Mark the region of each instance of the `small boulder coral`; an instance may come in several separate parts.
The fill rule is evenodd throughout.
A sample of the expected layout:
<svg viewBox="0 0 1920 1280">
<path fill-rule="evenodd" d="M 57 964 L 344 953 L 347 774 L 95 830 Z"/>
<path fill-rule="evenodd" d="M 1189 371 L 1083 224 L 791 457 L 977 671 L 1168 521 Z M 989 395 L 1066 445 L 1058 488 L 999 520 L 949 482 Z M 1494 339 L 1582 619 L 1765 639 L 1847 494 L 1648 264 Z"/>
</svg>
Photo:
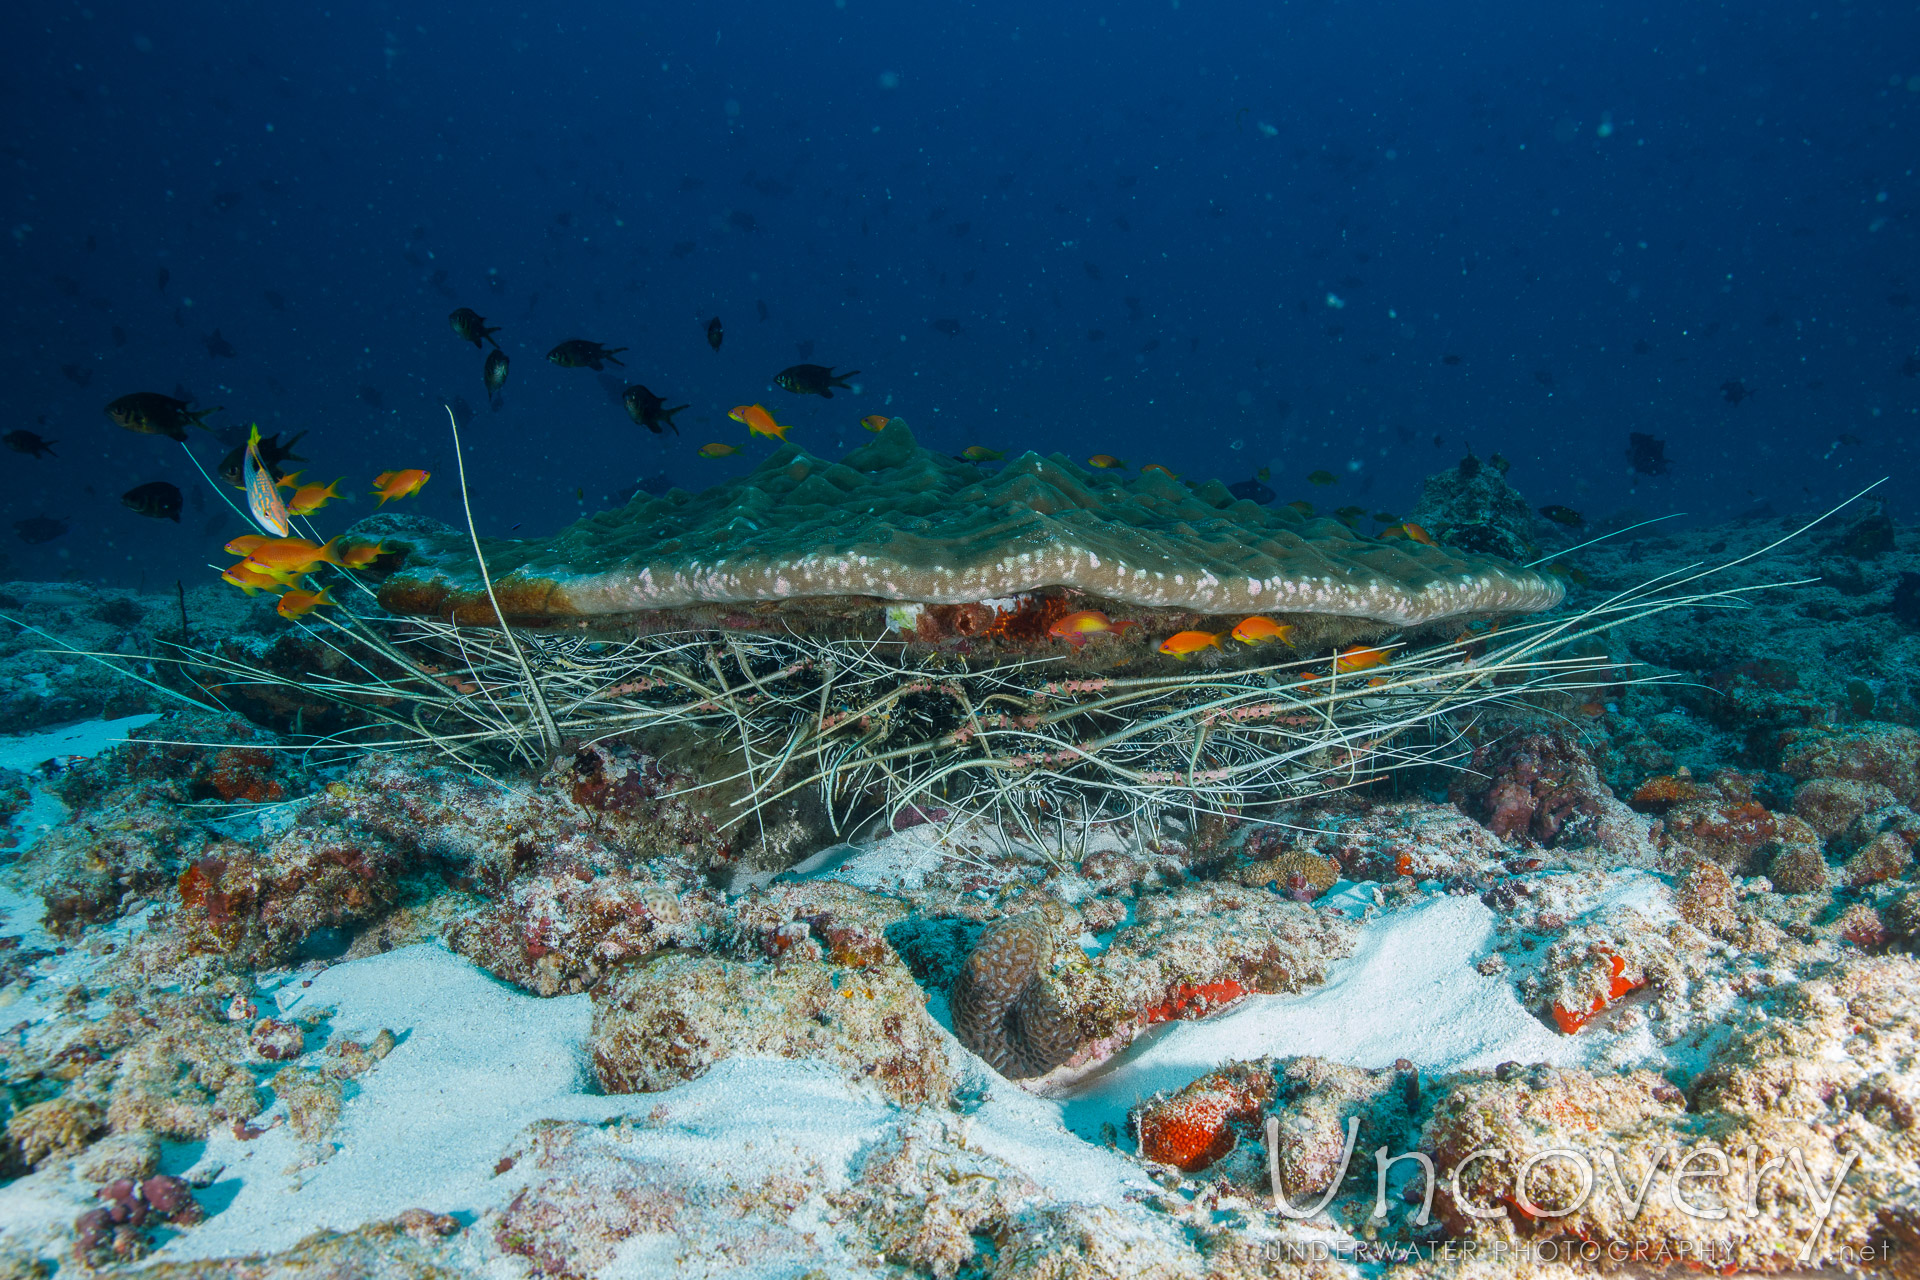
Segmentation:
<svg viewBox="0 0 1920 1280">
<path fill-rule="evenodd" d="M 1821 838 L 1829 839 L 1845 831 L 1867 813 L 1893 805 L 1898 802 L 1891 789 L 1877 782 L 1843 778 L 1815 777 L 1804 782 L 1796 789 L 1791 806 L 1792 813 L 1808 823 Z"/>
<path fill-rule="evenodd" d="M 600 1086 L 612 1093 L 650 1092 L 700 1077 L 720 1060 L 740 1054 L 815 1059 L 832 1064 L 854 1081 L 866 1081 L 900 1104 L 943 1100 L 954 1088 L 937 1027 L 926 1012 L 924 994 L 898 961 L 855 970 L 814 959 L 778 965 L 677 952 L 622 967 L 594 989 L 589 1055 Z"/>
<path fill-rule="evenodd" d="M 22 1161 L 35 1166 L 51 1157 L 70 1154 L 83 1148 L 91 1137 L 103 1127 L 106 1118 L 104 1109 L 96 1102 L 67 1094 L 26 1106 L 11 1117 L 6 1126 L 6 1137 L 18 1146 Z"/>
<path fill-rule="evenodd" d="M 1288 850 L 1277 855 L 1241 865 L 1230 874 L 1236 882 L 1251 887 L 1270 887 L 1295 901 L 1310 902 L 1326 893 L 1340 878 L 1340 865 L 1332 859 L 1307 850 Z"/>
<path fill-rule="evenodd" d="M 1798 781 L 1816 778 L 1855 780 L 1885 787 L 1899 802 L 1910 805 L 1920 802 L 1920 732 L 1904 726 L 1877 724 L 1844 731 L 1807 729 L 1787 731 L 1780 738 L 1780 770 Z"/>
<path fill-rule="evenodd" d="M 1057 995 L 1044 979 L 1053 957 L 1054 933 L 1064 918 L 1059 905 L 1050 903 L 1043 908 L 995 923 L 979 938 L 948 993 L 956 1037 L 1002 1074 L 1013 1080 L 1041 1075 L 1068 1060 L 1078 1043 Z"/>
<path fill-rule="evenodd" d="M 1901 836 L 1892 832 L 1884 832 L 1877 835 L 1850 858 L 1844 866 L 1845 881 L 1850 887 L 1859 888 L 1900 877 L 1913 863 L 1913 851 Z"/>
<path fill-rule="evenodd" d="M 1707 933 L 1724 934 L 1733 929 L 1737 921 L 1735 910 L 1737 895 L 1731 878 L 1724 868 L 1713 862 L 1700 860 L 1693 863 L 1682 877 L 1675 896 L 1677 909 L 1682 918 L 1695 927 Z"/>
<path fill-rule="evenodd" d="M 1800 845 L 1780 847 L 1768 865 L 1766 874 L 1777 891 L 1788 894 L 1818 893 L 1831 885 L 1831 872 L 1819 849 Z"/>
</svg>

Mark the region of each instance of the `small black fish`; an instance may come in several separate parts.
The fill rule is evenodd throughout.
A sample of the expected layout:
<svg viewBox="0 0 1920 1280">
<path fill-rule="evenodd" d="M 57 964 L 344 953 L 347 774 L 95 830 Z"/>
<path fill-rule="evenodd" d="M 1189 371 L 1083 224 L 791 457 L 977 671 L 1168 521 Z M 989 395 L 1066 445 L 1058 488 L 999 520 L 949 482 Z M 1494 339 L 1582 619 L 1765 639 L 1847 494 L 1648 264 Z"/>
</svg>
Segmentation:
<svg viewBox="0 0 1920 1280">
<path fill-rule="evenodd" d="M 164 266 L 159 268 L 156 273 L 156 286 L 158 290 L 163 292 L 167 289 L 170 279 L 170 270 Z"/>
<path fill-rule="evenodd" d="M 210 358 L 236 358 L 237 352 L 229 341 L 224 338 L 219 329 L 202 339 Z"/>
<path fill-rule="evenodd" d="M 845 373 L 836 373 L 829 367 L 810 364 L 798 364 L 782 371 L 773 378 L 775 384 L 792 393 L 817 395 L 832 399 L 834 388 L 851 389 L 846 379 L 858 375 L 859 370 L 852 370 Z"/>
<path fill-rule="evenodd" d="M 1904 376 L 1913 377 L 1920 376 L 1920 356 L 1909 356 L 1900 365 L 1899 370 Z"/>
<path fill-rule="evenodd" d="M 949 337 L 956 337 L 964 328 L 956 319 L 948 318 L 941 318 L 932 322 L 931 327 Z"/>
<path fill-rule="evenodd" d="M 183 502 L 182 492 L 175 484 L 161 480 L 140 485 L 122 495 L 122 504 L 143 516 L 159 519 L 169 519 L 179 523 Z"/>
<path fill-rule="evenodd" d="M 452 331 L 459 337 L 472 343 L 477 349 L 484 340 L 491 343 L 498 349 L 498 344 L 492 335 L 500 330 L 498 326 L 488 327 L 484 319 L 471 308 L 461 307 L 450 313 L 448 320 Z"/>
<path fill-rule="evenodd" d="M 1454 354 L 1447 354 L 1442 357 L 1442 364 L 1449 366 L 1457 366 L 1462 362 L 1462 358 Z"/>
<path fill-rule="evenodd" d="M 1248 479 L 1227 486 L 1229 492 L 1237 498 L 1253 502 L 1259 505 L 1270 505 L 1276 497 L 1275 491 L 1256 479 Z"/>
<path fill-rule="evenodd" d="M 1729 404 L 1737 406 L 1753 393 L 1739 380 L 1731 380 L 1722 384 L 1719 388 L 1725 401 Z"/>
<path fill-rule="evenodd" d="M 770 312 L 765 300 L 756 300 L 755 306 L 758 317 L 763 323 L 770 318 Z"/>
<path fill-rule="evenodd" d="M 289 461 L 302 462 L 308 460 L 293 452 L 293 447 L 307 432 L 301 431 L 281 445 L 278 432 L 262 438 L 257 445 L 260 464 L 277 480 L 285 474 L 286 469 L 282 464 Z M 246 445 L 242 443 L 225 456 L 219 465 L 217 474 L 236 488 L 244 488 L 244 464 Z"/>
<path fill-rule="evenodd" d="M 210 413 L 221 411 L 223 406 L 196 411 L 190 409 L 188 401 L 152 392 L 135 392 L 118 398 L 107 405 L 104 410 L 116 425 L 139 433 L 162 435 L 183 443 L 187 438 L 186 426 L 190 424 L 211 431 L 202 420 Z"/>
<path fill-rule="evenodd" d="M 564 368 L 589 368 L 600 372 L 604 367 L 603 361 L 624 367 L 624 363 L 614 358 L 617 353 L 628 349 L 620 348 L 609 349 L 597 342 L 580 339 L 569 339 L 559 344 L 548 353 L 547 358 L 551 363 Z"/>
<path fill-rule="evenodd" d="M 77 386 L 84 387 L 90 384 L 94 371 L 91 367 L 82 366 L 77 364 L 70 363 L 60 366 L 61 372 Z"/>
<path fill-rule="evenodd" d="M 1487 462 L 1498 474 L 1505 475 L 1510 470 L 1511 464 L 1502 454 L 1495 452 L 1489 456 Z"/>
<path fill-rule="evenodd" d="M 722 323 L 718 316 L 711 318 L 706 328 L 706 339 L 711 349 L 717 353 L 720 349 L 723 341 L 724 333 Z"/>
<path fill-rule="evenodd" d="M 68 522 L 45 516 L 36 516 L 13 523 L 17 535 L 22 541 L 36 545 L 50 541 L 66 533 L 69 527 Z"/>
<path fill-rule="evenodd" d="M 487 355 L 483 370 L 483 379 L 490 401 L 494 400 L 507 378 L 509 370 L 509 360 L 502 351 L 496 349 Z"/>
<path fill-rule="evenodd" d="M 1650 342 L 1644 339 L 1638 339 L 1633 343 L 1632 348 L 1633 353 L 1637 355 L 1644 355 L 1649 353 L 1652 349 Z"/>
<path fill-rule="evenodd" d="M 644 425 L 655 434 L 662 434 L 662 424 L 679 434 L 672 416 L 690 406 L 684 404 L 670 409 L 664 407 L 666 400 L 654 394 L 643 385 L 636 384 L 626 388 L 622 394 L 622 402 L 633 421 L 638 425 Z"/>
<path fill-rule="evenodd" d="M 1626 452 L 1631 468 L 1635 473 L 1647 475 L 1666 474 L 1670 468 L 1670 461 L 1664 454 L 1665 444 L 1663 440 L 1644 433 L 1630 432 L 1628 448 Z"/>
<path fill-rule="evenodd" d="M 7 433 L 0 439 L 10 448 L 17 452 L 29 454 L 36 458 L 47 456 L 56 456 L 50 446 L 56 442 L 44 439 L 35 433 L 24 430 L 15 430 Z"/>
<path fill-rule="evenodd" d="M 1553 522 L 1571 527 L 1577 527 L 1586 523 L 1585 518 L 1581 513 L 1563 505 L 1554 504 L 1539 507 L 1538 511 L 1544 517 Z"/>
</svg>

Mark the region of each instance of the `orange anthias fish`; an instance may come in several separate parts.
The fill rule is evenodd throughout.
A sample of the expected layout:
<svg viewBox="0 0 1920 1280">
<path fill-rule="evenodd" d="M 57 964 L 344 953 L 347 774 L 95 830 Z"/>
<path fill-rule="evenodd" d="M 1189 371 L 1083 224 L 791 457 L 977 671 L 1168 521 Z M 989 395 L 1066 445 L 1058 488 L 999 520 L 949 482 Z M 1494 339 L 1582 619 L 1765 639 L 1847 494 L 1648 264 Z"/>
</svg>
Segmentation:
<svg viewBox="0 0 1920 1280">
<path fill-rule="evenodd" d="M 250 596 L 262 591 L 284 591 L 298 581 L 298 575 L 284 575 L 268 571 L 243 560 L 223 571 L 222 580 L 238 587 Z"/>
<path fill-rule="evenodd" d="M 1255 615 L 1244 619 L 1231 630 L 1232 638 L 1251 646 L 1277 641 L 1290 645 L 1294 644 L 1291 638 L 1297 629 L 1293 624 L 1278 623 L 1269 618 Z"/>
<path fill-rule="evenodd" d="M 325 507 L 329 502 L 341 498 L 336 486 L 346 478 L 342 476 L 327 485 L 311 484 L 298 487 L 288 501 L 287 506 L 290 515 L 299 516 L 308 515 Z"/>
<path fill-rule="evenodd" d="M 1432 546 L 1439 545 L 1421 525 L 1411 522 L 1405 522 L 1383 529 L 1379 535 L 1383 539 L 1404 539 Z"/>
<path fill-rule="evenodd" d="M 1391 649 L 1355 645 L 1336 654 L 1333 669 L 1336 674 L 1343 674 L 1370 669 L 1388 662 L 1392 653 Z"/>
<path fill-rule="evenodd" d="M 384 506 L 386 501 L 409 496 L 418 492 L 430 478 L 430 473 L 420 468 L 382 472 L 374 478 L 374 492 L 380 495 L 379 506 Z"/>
<path fill-rule="evenodd" d="M 255 548 L 270 540 L 265 535 L 249 534 L 238 536 L 225 545 L 224 549 L 227 553 L 244 557 L 250 553 Z"/>
<path fill-rule="evenodd" d="M 1101 611 L 1086 610 L 1068 614 L 1054 622 L 1048 629 L 1048 636 L 1066 640 L 1076 649 L 1083 647 L 1089 635 L 1102 634 L 1122 635 L 1125 628 L 1140 625 L 1135 620 L 1113 621 Z"/>
<path fill-rule="evenodd" d="M 259 570 L 283 574 L 298 574 L 307 572 L 321 564 L 340 565 L 335 552 L 340 539 L 336 538 L 322 546 L 302 538 L 286 537 L 265 542 L 251 550 L 243 563 Z"/>
<path fill-rule="evenodd" d="M 1127 464 L 1123 461 L 1110 455 L 1102 454 L 1095 454 L 1087 459 L 1087 466 L 1097 469 L 1126 469 Z"/>
<path fill-rule="evenodd" d="M 713 442 L 702 446 L 698 451 L 698 455 L 703 458 L 714 459 L 730 456 L 741 452 L 737 447 L 719 442 Z"/>
<path fill-rule="evenodd" d="M 363 568 L 388 550 L 383 543 L 373 542 L 350 542 L 341 544 L 336 551 L 336 562 L 339 567 L 350 569 Z"/>
<path fill-rule="evenodd" d="M 1191 630 L 1175 633 L 1159 645 L 1159 652 L 1173 656 L 1183 661 L 1196 652 L 1207 647 L 1221 648 L 1221 634 Z"/>
<path fill-rule="evenodd" d="M 1142 473 L 1155 472 L 1166 475 L 1170 479 L 1179 479 L 1178 475 L 1165 466 L 1155 463 L 1142 464 L 1140 469 Z"/>
<path fill-rule="evenodd" d="M 729 412 L 729 418 L 744 424 L 749 428 L 750 433 L 778 439 L 784 442 L 786 432 L 792 429 L 790 425 L 778 424 L 764 406 L 757 404 L 738 406 Z"/>
<path fill-rule="evenodd" d="M 283 593 L 275 611 L 287 619 L 297 619 L 310 613 L 316 608 L 322 606 L 336 606 L 337 602 L 330 597 L 328 588 L 323 587 L 318 591 L 291 589 Z"/>
<path fill-rule="evenodd" d="M 290 491 L 297 490 L 303 472 L 296 472 L 280 477 L 276 482 L 276 487 L 286 489 Z"/>
<path fill-rule="evenodd" d="M 283 538 L 291 533 L 290 517 L 278 491 L 275 478 L 258 453 L 261 436 L 255 423 L 251 428 L 243 459 L 243 484 L 248 496 L 249 507 L 257 523 L 262 527 Z"/>
<path fill-rule="evenodd" d="M 861 418 L 861 423 L 868 431 L 877 433 L 883 430 L 891 419 L 886 414 L 872 414 Z"/>
</svg>

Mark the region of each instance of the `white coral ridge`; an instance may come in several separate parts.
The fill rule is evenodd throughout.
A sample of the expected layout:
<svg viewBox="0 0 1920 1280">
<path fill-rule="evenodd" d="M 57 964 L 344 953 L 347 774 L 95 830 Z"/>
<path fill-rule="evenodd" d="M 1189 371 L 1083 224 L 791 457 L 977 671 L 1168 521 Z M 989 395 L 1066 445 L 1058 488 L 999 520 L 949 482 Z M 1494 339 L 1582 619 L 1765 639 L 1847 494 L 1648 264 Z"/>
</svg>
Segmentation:
<svg viewBox="0 0 1920 1280">
<path fill-rule="evenodd" d="M 1403 626 L 1476 612 L 1529 612 L 1549 608 L 1560 602 L 1564 591 L 1555 580 L 1536 576 L 1477 573 L 1437 579 L 1415 589 L 1368 574 L 1258 577 L 1159 571 L 1108 561 L 1088 550 L 1068 546 L 1041 552 L 1024 552 L 973 568 L 914 567 L 870 555 L 815 554 L 770 562 L 755 556 L 730 566 L 729 559 L 570 578 L 556 592 L 574 612 L 591 615 L 748 600 L 853 595 L 936 604 L 971 603 L 1062 584 L 1131 604 L 1187 609 L 1205 613 L 1294 612 L 1360 617 Z"/>
</svg>

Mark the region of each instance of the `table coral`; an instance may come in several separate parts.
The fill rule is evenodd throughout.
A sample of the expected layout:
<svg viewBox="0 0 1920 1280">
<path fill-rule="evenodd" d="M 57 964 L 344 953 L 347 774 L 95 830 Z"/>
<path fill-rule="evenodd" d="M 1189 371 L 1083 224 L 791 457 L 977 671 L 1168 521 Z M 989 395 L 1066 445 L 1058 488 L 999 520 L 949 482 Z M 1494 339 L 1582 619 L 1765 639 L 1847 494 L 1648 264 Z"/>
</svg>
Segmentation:
<svg viewBox="0 0 1920 1280">
<path fill-rule="evenodd" d="M 897 418 L 876 439 L 834 464 L 783 445 L 748 475 L 698 494 L 638 495 L 625 509 L 594 515 L 545 541 L 497 542 L 485 548 L 496 594 L 510 619 L 525 621 L 611 616 L 700 604 L 856 598 L 966 605 L 1054 585 L 1116 602 L 1215 613 L 1262 611 L 1349 616 L 1402 625 L 1463 613 L 1538 610 L 1559 602 L 1556 581 L 1491 558 L 1416 543 L 1367 540 L 1338 522 L 1236 500 L 1216 481 L 1192 491 L 1157 472 L 1125 477 L 1088 471 L 1060 456 L 1023 455 L 992 475 L 920 447 Z M 382 603 L 393 610 L 441 617 L 488 608 L 465 538 L 415 538 L 405 568 L 381 588 Z"/>
</svg>

